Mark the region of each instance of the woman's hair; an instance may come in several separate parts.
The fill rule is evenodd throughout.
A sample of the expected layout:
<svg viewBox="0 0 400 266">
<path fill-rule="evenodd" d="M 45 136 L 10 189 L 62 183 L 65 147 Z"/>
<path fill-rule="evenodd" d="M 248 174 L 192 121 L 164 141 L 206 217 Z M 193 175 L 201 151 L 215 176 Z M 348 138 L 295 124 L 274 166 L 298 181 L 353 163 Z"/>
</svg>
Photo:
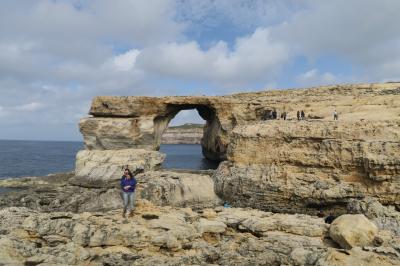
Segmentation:
<svg viewBox="0 0 400 266">
<path fill-rule="evenodd" d="M 125 168 L 124 171 L 127 171 L 129 176 L 131 177 L 129 178 L 133 178 L 133 175 L 129 168 Z"/>
</svg>

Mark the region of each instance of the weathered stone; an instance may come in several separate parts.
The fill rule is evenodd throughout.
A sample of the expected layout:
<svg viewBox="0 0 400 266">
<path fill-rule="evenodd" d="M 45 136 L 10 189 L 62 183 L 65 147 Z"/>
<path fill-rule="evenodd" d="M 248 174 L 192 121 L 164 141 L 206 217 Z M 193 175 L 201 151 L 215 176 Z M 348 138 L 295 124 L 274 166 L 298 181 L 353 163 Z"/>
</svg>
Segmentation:
<svg viewBox="0 0 400 266">
<path fill-rule="evenodd" d="M 168 205 L 173 206 L 199 208 L 213 207 L 222 203 L 216 195 L 214 191 L 214 183 L 212 178 L 208 175 L 197 174 L 181 173 L 166 171 L 160 172 L 150 171 L 138 176 L 139 183 L 143 184 L 143 188 L 138 192 L 142 198 L 146 199 L 158 205 L 164 206 Z"/>
<path fill-rule="evenodd" d="M 162 135 L 162 139 L 161 140 L 162 144 L 201 144 L 201 142 L 203 135 L 203 130 L 204 126 L 199 124 L 185 124 L 181 126 L 169 127 L 168 127 Z"/>
<path fill-rule="evenodd" d="M 201 233 L 223 233 L 226 229 L 227 228 L 226 224 L 219 221 L 212 221 L 205 219 L 201 218 L 197 225 L 197 230 Z"/>
<path fill-rule="evenodd" d="M 400 202 L 400 158 L 400 97 L 398 93 L 399 83 L 387 83 L 383 84 L 360 84 L 306 89 L 245 93 L 216 97 L 97 97 L 93 100 L 90 112 L 93 117 L 83 119 L 81 123 L 81 131 L 84 136 L 87 149 L 105 149 L 114 150 L 126 147 L 138 147 L 157 150 L 161 142 L 161 137 L 171 119 L 181 110 L 196 109 L 206 121 L 202 141 L 202 148 L 204 156 L 217 161 L 228 160 L 219 169 L 215 176 L 215 189 L 219 197 L 233 205 L 254 207 L 266 210 L 286 212 L 297 212 L 323 215 L 344 213 L 349 199 L 361 199 L 367 196 L 378 197 L 382 203 L 396 205 Z M 268 114 L 275 109 L 280 113 L 286 112 L 289 120 L 270 120 Z M 304 110 L 307 120 L 297 121 L 295 113 L 299 110 Z M 340 121 L 333 121 L 331 112 L 335 109 L 339 112 Z"/>
<path fill-rule="evenodd" d="M 93 263 L 101 265 L 109 263 L 115 265 L 151 265 L 155 263 L 167 265 L 187 264 L 248 265 L 282 264 L 289 265 L 335 265 L 340 262 L 357 265 L 369 265 L 380 261 L 384 265 L 393 265 L 400 262 L 400 257 L 392 247 L 373 248 L 364 251 L 353 249 L 345 257 L 325 239 L 327 226 L 322 219 L 305 215 L 273 214 L 251 209 L 223 208 L 212 220 L 204 218 L 189 209 L 183 209 L 167 207 L 158 207 L 144 201 L 139 201 L 133 217 L 128 219 L 122 219 L 120 211 L 72 214 L 68 212 L 41 213 L 22 208 L 6 208 L 0 211 L 0 245 L 0 261 L 16 265 L 34 263 L 75 265 Z M 14 221 L 9 231 L 10 221 Z M 153 217 L 146 220 L 142 217 Z"/>
<path fill-rule="evenodd" d="M 141 169 L 147 171 L 159 168 L 165 157 L 164 154 L 154 151 L 150 151 L 139 149 L 125 149 L 121 150 L 81 150 L 76 157 L 76 163 L 75 174 L 77 178 L 81 177 L 90 180 L 116 180 L 121 178 L 124 168 L 127 167 L 133 172 L 136 170 Z"/>
<path fill-rule="evenodd" d="M 389 230 L 396 235 L 400 237 L 400 213 L 395 210 L 394 207 L 389 207 L 383 206 L 377 199 L 370 197 L 360 200 L 351 200 L 347 206 L 348 212 L 354 214 L 364 214 L 367 218 L 371 220 L 377 225 L 380 230 Z"/>
<path fill-rule="evenodd" d="M 353 248 L 353 249 L 345 252 L 331 249 L 326 256 L 318 260 L 316 265 L 343 266 L 353 266 L 357 265 L 368 266 L 374 266 L 378 265 L 383 266 L 393 266 L 399 263 L 394 259 L 390 258 L 390 256 L 383 256 L 378 253 L 373 253 L 364 251 L 359 248 Z"/>
<path fill-rule="evenodd" d="M 357 246 L 365 246 L 372 245 L 374 238 L 378 233 L 378 229 L 376 225 L 367 219 L 364 215 L 360 214 L 356 215 L 351 215 L 343 215 L 334 220 L 330 227 L 329 234 L 332 239 L 336 242 L 343 248 L 350 249 Z"/>
</svg>

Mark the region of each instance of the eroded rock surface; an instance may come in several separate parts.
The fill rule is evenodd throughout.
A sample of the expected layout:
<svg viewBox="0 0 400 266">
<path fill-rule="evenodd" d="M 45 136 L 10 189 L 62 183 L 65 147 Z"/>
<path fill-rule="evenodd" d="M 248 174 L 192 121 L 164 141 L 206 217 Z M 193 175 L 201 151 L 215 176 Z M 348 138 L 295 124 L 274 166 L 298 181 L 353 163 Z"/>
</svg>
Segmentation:
<svg viewBox="0 0 400 266">
<path fill-rule="evenodd" d="M 159 152 L 140 149 L 121 149 L 119 150 L 82 150 L 77 153 L 76 158 L 75 176 L 89 182 L 92 180 L 118 180 L 121 178 L 121 174 L 125 168 L 129 168 L 133 172 L 140 169 L 146 171 L 158 169 L 161 165 L 165 158 L 165 154 Z"/>
<path fill-rule="evenodd" d="M 302 121 L 268 121 L 268 122 L 236 127 L 232 133 L 232 139 L 227 156 L 229 161 L 220 165 L 215 177 L 217 194 L 222 198 L 240 206 L 251 206 L 266 210 L 293 212 L 306 212 L 317 213 L 321 211 L 328 211 L 340 212 L 350 199 L 360 199 L 368 196 L 377 197 L 381 203 L 396 205 L 400 203 L 400 127 L 400 121 L 351 122 L 347 121 L 334 122 Z"/>
<path fill-rule="evenodd" d="M 203 135 L 203 127 L 205 126 L 198 124 L 185 124 L 185 125 L 173 127 L 168 127 L 162 135 L 162 136 L 161 140 L 162 144 L 201 144 L 201 142 Z"/>
<path fill-rule="evenodd" d="M 41 213 L 24 208 L 11 207 L 0 210 L 0 241 L 2 248 L 0 252 L 1 262 L 8 264 L 26 264 L 41 263 L 45 265 L 55 264 L 70 265 L 156 265 L 207 264 L 230 265 L 336 265 L 377 265 L 395 265 L 400 263 L 399 255 L 390 242 L 383 242 L 380 252 L 373 247 L 362 250 L 354 249 L 345 254 L 338 250 L 333 242 L 329 241 L 328 231 L 329 225 L 324 223 L 323 219 L 304 215 L 275 214 L 251 209 L 215 208 L 215 218 L 206 218 L 200 213 L 194 212 L 190 209 L 179 209 L 168 207 L 157 207 L 145 202 L 139 202 L 133 218 L 121 219 L 121 212 L 85 213 L 76 214 L 65 212 Z"/>
<path fill-rule="evenodd" d="M 203 153 L 205 157 L 219 161 L 224 160 L 214 177 L 216 194 L 223 200 L 240 207 L 252 207 L 269 211 L 316 214 L 345 213 L 347 203 L 353 199 L 362 199 L 367 196 L 375 197 L 384 205 L 400 206 L 400 109 L 400 83 L 381 83 L 331 86 L 307 89 L 266 91 L 254 93 L 245 93 L 216 97 L 197 96 L 193 97 L 95 97 L 89 113 L 94 117 L 84 118 L 79 125 L 88 150 L 117 150 L 128 147 L 136 149 L 157 150 L 161 142 L 161 137 L 171 119 L 181 110 L 196 109 L 206 122 L 202 140 Z M 288 120 L 270 120 L 268 115 L 274 109 L 279 113 L 286 112 Z M 296 114 L 301 109 L 306 113 L 306 120 L 297 121 Z M 333 121 L 332 112 L 336 109 L 339 114 L 339 121 Z"/>
<path fill-rule="evenodd" d="M 180 173 L 168 171 L 159 172 L 155 171 L 150 171 L 138 176 L 139 184 L 143 184 L 143 188 L 139 190 L 140 195 L 141 197 L 161 206 L 168 206 L 189 207 L 198 209 L 203 208 L 214 207 L 221 204 L 221 200 L 217 196 L 214 191 L 214 181 L 208 174 L 198 174 Z"/>
</svg>

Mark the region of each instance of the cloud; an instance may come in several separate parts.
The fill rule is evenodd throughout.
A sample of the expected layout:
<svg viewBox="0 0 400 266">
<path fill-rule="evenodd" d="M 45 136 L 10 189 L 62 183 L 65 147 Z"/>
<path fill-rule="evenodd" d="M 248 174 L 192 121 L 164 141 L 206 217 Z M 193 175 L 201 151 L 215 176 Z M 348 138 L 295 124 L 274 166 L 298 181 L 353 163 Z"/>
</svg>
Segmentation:
<svg viewBox="0 0 400 266">
<path fill-rule="evenodd" d="M 154 96 L 172 94 L 219 94 L 248 89 L 259 89 L 266 85 L 279 88 L 289 80 L 296 86 L 306 86 L 344 82 L 400 80 L 400 17 L 396 14 L 400 7 L 400 0 L 355 0 L 351 1 L 275 0 L 155 0 L 149 1 L 127 0 L 100 0 L 96 1 L 76 0 L 30 0 L 22 1 L 4 0 L 0 7 L 0 106 L 0 127 L 10 129 L 7 134 L 0 130 L 0 138 L 14 136 L 10 130 L 19 130 L 28 137 L 33 126 L 46 137 L 54 126 L 65 137 L 81 138 L 76 126 L 79 118 L 87 114 L 92 97 L 98 95 L 150 95 Z M 346 69 L 332 63 L 332 59 L 346 64 Z M 297 64 L 297 58 L 306 58 L 306 63 Z M 180 121 L 191 119 L 193 113 Z"/>
<path fill-rule="evenodd" d="M 262 28 L 258 28 L 251 35 L 243 37 L 237 39 L 232 50 L 228 48 L 228 44 L 222 41 L 218 42 L 207 50 L 203 50 L 199 47 L 198 43 L 194 41 L 182 43 L 167 43 L 154 47 L 144 48 L 137 58 L 137 65 L 146 71 L 160 74 L 166 76 L 172 76 L 178 78 L 208 81 L 230 86 L 241 85 L 251 82 L 255 80 L 269 81 L 279 73 L 279 69 L 289 60 L 289 52 L 286 45 L 283 43 L 271 40 L 269 30 Z"/>
<path fill-rule="evenodd" d="M 171 126 L 181 125 L 187 123 L 191 123 L 204 124 L 205 122 L 205 120 L 201 118 L 197 111 L 195 110 L 182 110 L 171 120 L 170 125 Z"/>
<path fill-rule="evenodd" d="M 336 83 L 337 83 L 337 77 L 331 73 L 327 72 L 323 73 L 320 73 L 319 70 L 314 68 L 306 72 L 301 74 L 297 77 L 297 81 L 301 84 L 305 86 L 324 85 L 330 85 Z"/>
<path fill-rule="evenodd" d="M 32 102 L 30 103 L 24 104 L 13 107 L 12 109 L 17 111 L 21 111 L 34 112 L 42 109 L 46 106 L 42 103 L 38 102 Z"/>
<path fill-rule="evenodd" d="M 400 16 L 396 15 L 400 7 L 400 1 L 394 0 L 384 0 L 380 1 L 368 0 L 356 0 L 350 1 L 339 0 L 335 1 L 307 1 L 307 7 L 300 10 L 281 25 L 271 28 L 272 36 L 290 45 L 295 54 L 305 56 L 313 60 L 320 57 L 327 56 L 335 57 L 365 73 L 358 78 L 363 80 L 367 77 L 376 81 L 389 76 L 398 76 L 400 61 L 400 52 L 398 48 L 400 44 Z"/>
<path fill-rule="evenodd" d="M 134 68 L 137 56 L 140 54 L 140 51 L 136 49 L 132 49 L 127 52 L 126 53 L 115 56 L 113 60 L 113 63 L 117 71 L 126 71 L 133 70 Z"/>
</svg>

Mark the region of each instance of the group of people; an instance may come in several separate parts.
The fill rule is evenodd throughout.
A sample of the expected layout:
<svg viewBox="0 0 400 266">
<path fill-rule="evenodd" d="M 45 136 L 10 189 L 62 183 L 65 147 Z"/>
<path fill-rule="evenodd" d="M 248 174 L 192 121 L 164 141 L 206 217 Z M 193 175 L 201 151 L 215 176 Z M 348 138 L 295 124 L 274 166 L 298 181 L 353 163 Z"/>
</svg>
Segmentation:
<svg viewBox="0 0 400 266">
<path fill-rule="evenodd" d="M 300 120 L 305 120 L 305 113 L 302 109 L 301 111 L 297 111 L 297 119 Z"/>
<path fill-rule="evenodd" d="M 275 108 L 272 110 L 267 110 L 263 112 L 262 119 L 265 120 L 274 120 L 278 119 L 278 113 Z M 305 115 L 306 117 L 304 110 L 298 110 L 297 113 L 297 120 L 305 120 Z M 285 111 L 283 111 L 280 116 L 281 119 L 286 120 L 287 118 L 287 112 Z M 333 118 L 334 120 L 338 120 L 338 113 L 335 108 L 333 114 Z"/>
</svg>

